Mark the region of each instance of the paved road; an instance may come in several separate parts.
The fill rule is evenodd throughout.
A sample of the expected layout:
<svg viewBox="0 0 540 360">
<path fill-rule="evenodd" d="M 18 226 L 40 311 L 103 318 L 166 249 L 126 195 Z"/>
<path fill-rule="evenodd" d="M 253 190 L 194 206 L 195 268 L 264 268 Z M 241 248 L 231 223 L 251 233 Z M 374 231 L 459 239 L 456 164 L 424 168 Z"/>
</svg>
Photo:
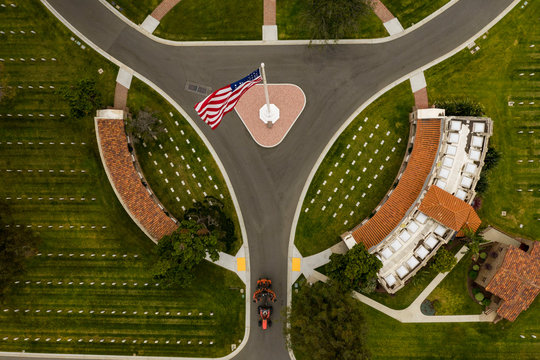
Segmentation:
<svg viewBox="0 0 540 360">
<path fill-rule="evenodd" d="M 225 167 L 235 190 L 245 222 L 249 244 L 252 284 L 260 276 L 272 277 L 280 301 L 276 306 L 275 326 L 264 333 L 257 328 L 256 317 L 252 317 L 252 328 L 248 343 L 236 359 L 288 359 L 279 313 L 286 301 L 287 263 L 288 242 L 294 214 L 303 186 L 320 153 L 333 135 L 353 111 L 379 90 L 408 73 L 453 50 L 484 27 L 509 5 L 512 0 L 461 0 L 442 14 L 417 30 L 390 42 L 371 45 L 338 45 L 322 49 L 303 46 L 275 46 L 173 47 L 157 43 L 125 24 L 96 0 L 49 0 L 55 9 L 89 39 L 109 54 L 148 78 L 168 94 L 197 121 L 193 106 L 201 98 L 183 90 L 187 80 L 217 88 L 245 76 L 264 61 L 267 66 L 268 81 L 272 83 L 294 83 L 303 89 L 307 98 L 306 108 L 282 144 L 273 149 L 265 149 L 256 145 L 235 113 L 228 114 L 218 129 L 213 131 L 201 121 L 197 124 L 212 144 Z"/>
</svg>

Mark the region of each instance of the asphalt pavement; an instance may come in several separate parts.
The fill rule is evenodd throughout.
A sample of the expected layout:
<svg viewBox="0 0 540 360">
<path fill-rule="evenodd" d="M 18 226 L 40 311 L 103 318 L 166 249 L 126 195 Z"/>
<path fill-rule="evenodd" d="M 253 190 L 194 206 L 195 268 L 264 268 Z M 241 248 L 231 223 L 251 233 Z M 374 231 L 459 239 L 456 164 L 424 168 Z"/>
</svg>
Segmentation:
<svg viewBox="0 0 540 360">
<path fill-rule="evenodd" d="M 271 277 L 279 300 L 274 307 L 274 326 L 264 332 L 257 327 L 256 307 L 252 306 L 251 332 L 247 344 L 234 359 L 288 359 L 282 328 L 280 312 L 286 303 L 288 242 L 294 215 L 304 184 L 319 155 L 335 133 L 351 114 L 374 94 L 401 77 L 450 52 L 483 28 L 512 3 L 512 0 L 461 0 L 441 14 L 416 30 L 394 40 L 377 44 L 331 45 L 327 47 L 299 45 L 243 46 L 169 46 L 154 41 L 126 24 L 96 0 L 49 0 L 50 4 L 70 23 L 89 39 L 110 55 L 149 79 L 170 96 L 191 116 L 215 149 L 226 170 L 238 199 L 248 235 L 252 290 L 259 276 Z M 183 89 L 187 80 L 216 89 L 241 78 L 257 68 L 262 61 L 266 64 L 268 83 L 292 83 L 301 87 L 306 94 L 307 102 L 304 111 L 283 142 L 274 149 L 262 148 L 254 142 L 235 112 L 226 115 L 217 130 L 212 130 L 198 118 L 192 107 L 202 98 Z"/>
</svg>

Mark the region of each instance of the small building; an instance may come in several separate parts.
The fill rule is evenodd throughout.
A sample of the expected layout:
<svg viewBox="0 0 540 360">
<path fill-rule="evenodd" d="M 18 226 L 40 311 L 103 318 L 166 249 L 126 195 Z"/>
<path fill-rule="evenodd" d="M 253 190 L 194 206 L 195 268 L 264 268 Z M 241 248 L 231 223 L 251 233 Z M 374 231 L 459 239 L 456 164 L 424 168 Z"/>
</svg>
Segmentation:
<svg viewBox="0 0 540 360">
<path fill-rule="evenodd" d="M 370 253 L 378 257 L 383 265 L 378 274 L 379 283 L 388 293 L 395 293 L 405 285 L 436 253 L 441 246 L 447 243 L 456 235 L 463 236 L 462 229 L 477 230 L 481 223 L 471 204 L 476 194 L 474 190 L 483 166 L 489 139 L 492 134 L 492 122 L 490 118 L 472 117 L 446 116 L 444 108 L 415 109 L 410 115 L 411 125 L 406 155 L 393 185 L 377 207 L 372 215 L 350 230 L 340 235 L 349 249 L 359 243 L 363 243 Z"/>
<path fill-rule="evenodd" d="M 504 318 L 510 321 L 514 321 L 522 311 L 526 310 L 534 300 L 540 291 L 540 244 L 532 241 L 530 245 L 523 244 L 519 248 L 502 244 L 497 244 L 492 247 L 484 264 L 482 265 L 475 283 L 483 287 L 495 296 L 494 302 L 498 304 L 496 321 Z"/>
</svg>

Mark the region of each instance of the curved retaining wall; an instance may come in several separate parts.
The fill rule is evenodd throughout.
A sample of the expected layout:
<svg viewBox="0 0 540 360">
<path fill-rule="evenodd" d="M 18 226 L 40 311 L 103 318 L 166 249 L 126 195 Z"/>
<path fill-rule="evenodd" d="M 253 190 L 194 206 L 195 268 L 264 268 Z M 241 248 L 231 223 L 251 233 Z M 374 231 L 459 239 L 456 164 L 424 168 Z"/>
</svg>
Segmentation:
<svg viewBox="0 0 540 360">
<path fill-rule="evenodd" d="M 129 152 L 127 137 L 124 128 L 124 122 L 122 117 L 112 119 L 99 117 L 95 117 L 95 124 L 98 146 L 101 158 L 110 183 L 118 198 L 127 212 L 144 233 L 157 243 L 160 238 L 173 232 L 178 227 L 171 217 L 167 216 L 159 204 L 155 202 L 151 195 L 151 190 L 143 185 L 141 178 L 134 165 L 134 156 Z"/>
</svg>

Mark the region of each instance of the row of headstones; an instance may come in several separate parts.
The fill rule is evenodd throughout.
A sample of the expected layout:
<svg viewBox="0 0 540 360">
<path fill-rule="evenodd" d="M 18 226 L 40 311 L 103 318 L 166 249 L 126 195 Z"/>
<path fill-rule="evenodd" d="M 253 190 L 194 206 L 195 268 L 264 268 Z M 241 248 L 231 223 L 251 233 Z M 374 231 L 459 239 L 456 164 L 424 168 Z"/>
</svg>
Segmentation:
<svg viewBox="0 0 540 360">
<path fill-rule="evenodd" d="M 56 255 L 53 253 L 47 253 L 46 255 L 42 253 L 38 253 L 35 255 L 39 257 L 41 256 L 54 257 L 52 256 L 62 257 L 65 255 L 62 253 L 57 253 Z M 69 254 L 65 256 L 70 257 L 84 257 L 87 255 L 84 253 L 76 253 L 78 254 L 73 253 L 69 253 Z M 95 257 L 99 257 L 97 253 L 93 253 L 89 255 L 91 258 Z M 114 253 L 110 255 L 111 257 L 115 258 L 120 256 Z M 130 256 L 127 254 L 122 254 L 121 258 L 126 258 Z M 107 253 L 103 253 L 102 252 L 101 257 L 107 257 L 108 255 Z M 132 256 L 133 258 L 137 258 L 140 256 L 137 254 L 133 254 Z"/>
<path fill-rule="evenodd" d="M 170 167 L 175 167 L 175 163 L 169 162 Z M 181 180 L 181 185 L 186 186 L 185 180 Z M 197 182 L 197 186 L 202 189 L 202 184 L 199 182 Z M 170 156 L 164 152 L 164 156 L 167 160 Z M 155 166 L 159 166 L 156 160 L 152 160 Z M 191 166 L 186 163 L 187 170 L 191 170 Z M 208 175 L 209 180 L 214 181 L 213 176 Z M 159 173 L 163 176 L 163 170 L 158 168 Z M 188 189 L 186 189 L 187 194 L 191 196 L 191 191 Z M 214 183 L 214 189 L 218 190 L 220 188 Z M 165 183 L 169 184 L 169 180 L 166 178 L 164 178 Z M 179 152 L 181 150 L 175 145 L 175 150 Z M 170 187 L 170 191 L 174 193 L 175 191 L 173 187 Z M 175 173 L 178 178 L 181 174 L 177 171 Z M 163 151 L 163 146 L 159 143 L 158 146 Z M 196 175 L 192 172 L 192 177 L 196 180 Z M 151 157 L 153 156 L 152 152 L 148 151 L 149 156 Z M 207 169 L 205 166 L 201 166 L 206 173 Z M 174 139 L 171 137 L 169 137 L 170 141 L 174 143 Z M 189 139 L 186 139 L 186 142 L 189 146 L 190 142 Z M 184 155 L 180 155 L 182 160 L 185 161 Z M 201 160 L 200 157 L 197 157 L 197 160 L 200 164 Z M 220 194 L 220 198 L 223 199 L 224 198 L 223 194 Z M 203 191 L 203 195 L 207 196 L 206 191 Z M 176 196 L 176 199 L 179 203 L 180 198 Z M 194 154 L 196 152 L 194 148 L 191 149 Z M 192 202 L 196 202 L 196 200 L 192 198 Z M 184 135 L 183 129 L 181 131 L 182 135 Z M 185 212 L 185 208 L 183 205 L 182 208 Z M 174 122 L 177 124 L 179 122 Z"/>
<path fill-rule="evenodd" d="M 514 101 L 508 101 L 508 106 L 512 107 L 513 106 L 517 103 Z M 521 101 L 516 104 L 520 105 L 526 105 L 524 101 Z M 529 100 L 528 105 L 534 105 L 535 103 L 534 101 L 530 101 Z"/>
<path fill-rule="evenodd" d="M 55 86 L 51 85 L 48 86 L 38 85 L 37 84 L 36 88 L 40 89 L 55 89 Z M 33 85 L 29 85 L 25 86 L 21 85 L 17 85 L 17 88 L 20 89 L 28 88 L 29 89 L 34 89 L 35 87 Z M 13 86 L 9 85 L 8 84 L 7 88 L 13 88 Z M 4 87 L 0 86 L 0 90 L 1 89 Z"/>
<path fill-rule="evenodd" d="M 78 40 L 73 37 L 70 37 L 70 40 L 74 42 L 77 46 L 81 46 L 79 47 L 84 50 L 85 48 L 86 50 L 86 46 L 83 44 Z"/>
<path fill-rule="evenodd" d="M 26 172 L 31 173 L 33 172 L 42 173 L 46 172 L 53 173 L 57 172 L 62 173 L 87 173 L 87 171 L 86 170 L 82 170 L 68 169 L 69 170 L 63 169 L 58 170 L 50 169 L 46 170 L 42 169 L 27 169 L 23 170 L 23 169 L 6 169 L 3 171 L 8 172 L 15 172 L 19 173 Z M 2 169 L 0 169 L 1 173 Z"/>
<path fill-rule="evenodd" d="M 36 60 L 41 60 L 42 62 L 46 62 L 48 58 L 44 58 L 42 57 L 38 59 L 34 58 L 29 58 L 29 61 L 34 62 L 38 61 Z M 26 62 L 26 58 L 19 58 L 17 59 L 13 58 L 9 58 L 8 60 L 13 62 L 17 61 Z M 7 60 L 3 58 L 0 58 L 1 63 L 2 62 L 4 62 Z M 57 61 L 57 59 L 55 58 L 50 58 L 51 61 Z"/>
<path fill-rule="evenodd" d="M 28 34 L 24 30 L 16 31 L 11 30 L 7 32 L 2 30 L 0 30 L 0 34 L 3 35 L 8 33 L 11 34 Z M 37 34 L 36 33 L 34 30 L 30 30 L 29 33 L 33 34 Z"/>
<path fill-rule="evenodd" d="M 531 159 L 526 160 L 527 163 L 533 163 L 537 160 Z M 525 161 L 521 159 L 520 159 L 516 161 L 519 163 L 523 163 Z M 540 161 L 539 159 L 538 161 Z"/>
<path fill-rule="evenodd" d="M 58 144 L 59 145 L 86 145 L 86 143 L 84 142 L 79 142 L 81 143 L 75 142 L 46 142 L 38 141 L 40 142 L 24 141 L 8 141 L 4 142 L 0 141 L 0 145 L 4 144 L 7 145 L 54 145 Z"/>
<path fill-rule="evenodd" d="M 533 73 L 529 73 L 529 76 L 534 76 L 535 74 L 535 72 L 531 72 Z M 523 76 L 527 74 L 525 73 L 519 73 L 519 76 Z"/>
<path fill-rule="evenodd" d="M 0 7 L 6 8 L 8 5 L 14 8 L 17 6 L 15 3 L 6 4 L 2 3 L 1 5 L 0 3 Z"/>
<path fill-rule="evenodd" d="M 363 127 L 359 125 L 358 132 L 362 131 Z M 324 212 L 326 208 L 326 205 L 323 205 L 321 209 Z M 349 199 L 349 194 L 345 194 L 345 200 Z M 340 158 L 344 158 L 345 154 L 343 152 L 340 156 Z M 356 160 L 351 161 L 351 165 L 355 165 Z M 340 163 L 335 163 L 333 167 L 338 167 Z M 354 211 L 350 211 L 349 216 L 354 215 Z M 359 181 L 362 177 L 358 176 L 355 181 Z M 386 136 L 389 136 L 391 132 L 387 130 Z M 344 178 L 340 179 L 340 184 L 343 184 Z M 363 144 L 363 147 L 367 147 L 368 143 L 367 142 Z M 381 165 L 379 169 L 380 170 L 384 169 L 384 165 Z M 373 179 L 377 179 L 378 175 L 379 174 L 375 174 Z M 328 180 L 324 180 L 322 185 L 326 185 L 327 181 Z M 338 190 L 338 188 L 334 188 L 333 192 L 336 193 Z M 397 141 L 397 143 L 400 143 L 402 139 L 400 137 Z M 373 160 L 371 157 L 367 163 L 371 163 Z M 351 191 L 355 189 L 354 185 L 350 187 Z M 395 146 L 390 150 L 395 153 Z M 320 194 L 321 190 L 319 188 L 316 195 Z M 356 207 L 359 207 L 360 202 L 356 202 Z M 360 151 L 356 154 L 359 156 L 363 153 Z M 384 159 L 387 161 L 391 158 L 388 156 Z M 332 176 L 333 172 L 331 170 L 328 176 Z M 338 208 L 340 209 L 344 206 L 341 203 Z M 365 166 L 362 171 L 366 172 L 367 168 Z M 376 124 L 375 128 L 378 129 L 379 128 L 379 124 Z M 346 174 L 349 174 L 350 170 L 346 169 Z M 362 197 L 366 197 L 366 193 L 362 193 Z M 332 199 L 331 195 L 328 199 L 329 203 Z M 312 198 L 311 203 L 314 203 L 315 199 L 316 198 Z M 307 208 L 303 211 L 308 212 L 310 208 Z M 381 145 L 384 145 L 384 140 L 381 140 Z M 350 149 L 350 144 L 347 144 L 347 149 Z M 334 218 L 338 215 L 334 212 L 333 216 Z M 374 153 L 376 154 L 379 152 L 377 148 Z M 349 222 L 346 219 L 344 223 L 345 225 Z M 364 118 L 364 122 L 367 122 L 368 118 Z M 372 184 L 368 184 L 368 188 L 371 188 Z M 356 140 L 356 135 L 351 139 Z M 372 132 L 369 137 L 372 138 L 373 136 Z"/>
<path fill-rule="evenodd" d="M 100 282 L 92 281 L 87 283 L 83 281 L 54 281 L 48 280 L 50 281 L 41 280 L 33 281 L 27 280 L 25 281 L 19 280 L 12 282 L 17 285 L 33 285 L 31 284 L 40 285 L 79 285 L 81 286 L 87 284 L 91 286 L 98 284 L 102 286 L 107 286 L 107 282 Z M 126 282 L 122 282 L 121 285 L 124 286 L 151 286 L 153 285 L 157 287 L 160 286 L 160 283 L 151 284 L 149 283 L 142 283 L 140 284 L 137 282 L 130 283 Z M 120 285 L 120 283 L 114 282 L 110 282 L 110 286 Z"/>
<path fill-rule="evenodd" d="M 68 201 L 66 200 L 73 201 L 86 201 L 86 197 L 81 197 L 80 200 L 76 200 L 79 198 L 71 197 L 36 197 L 38 198 L 30 197 L 5 197 L 5 200 L 35 200 L 42 201 L 40 200 L 59 201 Z M 94 201 L 97 199 L 95 198 L 90 198 L 90 201 Z"/>
<path fill-rule="evenodd" d="M 196 316 L 190 311 L 185 314 L 187 315 L 182 315 L 182 311 L 164 311 L 166 312 L 155 311 L 151 312 L 147 311 L 142 312 L 134 311 L 129 311 L 129 312 L 125 310 L 121 311 L 111 310 L 110 311 L 104 310 L 97 311 L 93 310 L 86 311 L 90 314 L 105 315 L 128 315 L 159 315 L 161 314 L 165 316 Z M 67 310 L 61 309 L 53 310 L 55 309 L 40 310 L 42 309 L 36 309 L 32 312 L 37 313 L 56 313 L 58 314 L 62 313 L 67 314 L 84 314 L 86 310 L 75 310 L 71 309 Z M 29 313 L 33 311 L 29 309 L 22 310 L 6 308 L 2 310 L 5 313 L 13 312 L 16 313 Z M 202 316 L 205 314 L 199 311 L 198 316 Z M 214 312 L 210 312 L 208 316 L 214 316 Z"/>
<path fill-rule="evenodd" d="M 523 192 L 523 189 L 519 188 L 515 190 L 518 192 Z M 528 189 L 527 192 L 534 192 L 534 189 Z M 537 190 L 540 191 L 540 189 Z"/>
<path fill-rule="evenodd" d="M 119 343 L 125 343 L 129 341 L 133 344 L 139 343 L 146 344 L 157 344 L 161 342 L 159 340 L 135 339 L 111 339 L 107 340 L 102 338 L 80 338 L 76 341 L 80 343 L 85 342 L 94 343 L 92 342 L 101 343 L 106 343 L 104 342 L 114 343 L 118 340 Z M 26 337 L 14 337 L 10 340 L 15 341 L 21 340 L 26 341 L 38 342 L 43 339 L 45 342 L 49 342 L 54 339 L 49 337 L 45 338 L 37 337 L 33 339 Z M 56 338 L 56 342 L 66 341 L 70 342 L 75 340 L 72 338 Z M 180 344 L 183 342 L 180 340 L 173 340 L 172 343 Z M 197 344 L 202 345 L 204 344 L 203 340 L 198 341 L 194 340 Z M 162 342 L 169 345 L 172 340 L 166 340 Z M 10 337 L 3 337 L 2 340 L 5 341 L 9 341 Z M 193 344 L 191 340 L 189 340 L 185 343 L 189 345 Z M 208 343 L 209 345 L 213 345 L 214 343 L 211 339 Z"/>
<path fill-rule="evenodd" d="M 65 225 L 67 226 L 61 225 L 43 225 L 29 224 L 25 225 L 21 224 L 15 224 L 14 227 L 19 228 L 23 227 L 30 228 L 34 227 L 39 228 L 43 228 L 54 229 L 52 228 L 64 229 L 62 228 L 71 229 L 77 228 L 80 229 L 105 229 L 108 227 L 104 225 L 103 226 L 91 225 Z M 11 227 L 11 225 L 6 223 L 5 227 L 7 228 Z"/>
<path fill-rule="evenodd" d="M 529 130 L 531 131 L 527 131 L 528 134 L 534 134 L 534 130 Z M 522 134 L 526 133 L 522 130 L 518 131 L 518 134 Z"/>
<path fill-rule="evenodd" d="M 4 117 L 2 116 L 9 117 L 13 117 L 15 116 L 20 117 L 24 117 L 25 115 L 19 113 L 15 115 L 10 113 L 5 113 L 7 114 L 0 114 L 0 117 Z M 46 115 L 42 113 L 39 113 L 35 116 L 38 117 L 46 117 Z M 52 113 L 48 113 L 49 118 L 50 117 L 54 117 L 57 116 L 56 114 Z M 26 114 L 27 117 L 34 117 L 34 114 L 30 113 L 31 114 Z M 65 117 L 65 114 L 61 113 L 57 115 L 60 117 Z"/>
<path fill-rule="evenodd" d="M 163 145 L 158 142 L 158 147 L 163 151 Z M 177 126 L 181 125 L 176 119 L 173 123 Z M 186 162 L 186 167 L 189 171 L 192 167 Z M 182 136 L 185 136 L 185 132 L 181 128 L 180 132 Z M 188 195 L 192 195 L 191 191 L 188 189 L 185 190 Z M 182 161 L 186 161 L 184 155 L 180 154 Z M 185 180 L 181 180 L 181 185 L 186 186 Z M 218 184 L 214 184 L 214 189 L 219 190 Z M 190 146 L 190 140 L 186 137 L 186 143 Z M 152 160 L 155 166 L 159 166 L 156 160 Z M 224 200 L 224 195 L 220 192 L 219 197 Z M 176 196 L 175 198 L 177 202 L 181 201 L 180 197 Z M 214 181 L 213 177 L 208 174 L 208 178 L 212 181 Z M 163 179 L 167 185 L 170 181 L 166 178 Z M 173 138 L 169 135 L 169 139 L 171 142 L 175 142 Z M 178 152 L 181 152 L 177 145 L 174 149 Z M 168 163 L 172 168 L 176 165 L 171 162 Z M 174 193 L 175 189 L 170 186 L 169 190 Z M 195 148 L 192 147 L 191 150 L 195 155 L 196 151 Z M 168 160 L 168 154 L 164 152 L 164 157 Z M 197 184 L 199 188 L 202 188 L 202 185 L 199 181 Z M 201 166 L 206 173 L 208 169 L 204 166 Z M 159 168 L 158 170 L 162 176 L 164 172 Z M 202 162 L 199 156 L 196 160 L 200 163 Z M 192 177 L 196 180 L 196 175 L 192 172 Z M 164 128 L 164 132 L 167 133 L 169 132 L 167 128 Z M 170 117 L 174 117 L 173 113 L 169 112 Z M 175 171 L 176 176 L 180 176 L 179 172 Z M 186 211 L 185 206 L 181 206 L 182 210 Z M 148 151 L 149 156 L 152 157 L 152 152 Z M 153 136 L 154 140 L 158 140 L 157 136 Z M 193 197 L 191 202 L 195 203 L 196 201 Z M 206 191 L 203 191 L 203 195 L 207 196 Z M 146 147 L 147 145 L 143 142 L 143 146 Z M 162 119 L 158 121 L 162 124 Z"/>
</svg>

